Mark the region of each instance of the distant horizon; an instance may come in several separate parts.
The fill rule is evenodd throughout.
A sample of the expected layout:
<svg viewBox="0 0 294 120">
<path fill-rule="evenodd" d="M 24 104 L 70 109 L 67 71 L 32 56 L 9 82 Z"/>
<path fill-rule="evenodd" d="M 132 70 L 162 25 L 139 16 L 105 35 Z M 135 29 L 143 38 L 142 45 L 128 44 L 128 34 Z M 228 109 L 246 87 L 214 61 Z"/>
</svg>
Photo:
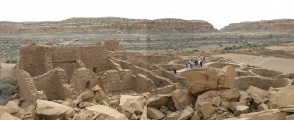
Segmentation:
<svg viewBox="0 0 294 120">
<path fill-rule="evenodd" d="M 111 16 L 136 19 L 149 19 L 151 20 L 165 18 L 174 18 L 188 20 L 203 20 L 212 24 L 215 28 L 219 29 L 232 23 L 237 23 L 251 21 L 255 21 L 279 19 L 294 19 L 294 14 L 290 14 L 294 9 L 294 0 L 204 0 L 180 0 L 182 1 L 174 0 L 101 0 L 86 0 L 88 1 L 80 0 L 41 0 L 1 0 L 0 15 L 0 21 L 22 22 L 60 21 L 70 18 L 77 17 L 106 17 Z"/>
<path fill-rule="evenodd" d="M 209 22 L 209 21 L 198 19 L 189 19 L 173 18 L 164 18 L 150 19 L 144 18 L 146 19 L 134 18 L 119 17 L 111 16 L 107 16 L 105 17 L 72 17 L 60 20 L 52 20 L 36 21 L 0 21 L 1 22 L 10 22 L 19 23 L 24 22 L 22 23 L 31 22 L 57 22 L 66 20 L 76 18 L 87 18 L 85 19 L 92 18 L 118 18 L 131 19 L 146 20 L 153 20 L 168 19 L 177 19 L 190 21 L 194 20 L 205 21 L 213 25 L 214 28 L 219 30 L 229 25 L 230 23 L 228 25 L 220 26 L 216 26 Z M 264 21 L 277 20 L 294 20 L 294 19 L 290 18 L 279 18 L 275 19 L 264 20 L 250 21 L 244 21 L 238 22 L 236 23 L 252 22 Z"/>
</svg>

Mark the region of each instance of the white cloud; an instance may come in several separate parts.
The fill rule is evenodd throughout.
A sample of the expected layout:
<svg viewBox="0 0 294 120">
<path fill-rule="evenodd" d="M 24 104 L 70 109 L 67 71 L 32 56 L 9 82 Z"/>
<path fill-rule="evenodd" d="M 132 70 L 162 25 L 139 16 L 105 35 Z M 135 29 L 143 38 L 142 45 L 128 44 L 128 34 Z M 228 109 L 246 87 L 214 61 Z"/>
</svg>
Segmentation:
<svg viewBox="0 0 294 120">
<path fill-rule="evenodd" d="M 173 18 L 190 19 L 205 20 L 213 24 L 214 26 L 221 27 L 230 23 L 237 22 L 273 19 L 288 18 L 294 18 L 294 14 L 292 14 L 294 2 L 293 0 L 1 0 L 0 9 L 0 21 L 53 21 L 66 19 L 72 17 L 104 17 L 113 16 L 129 18 L 153 19 L 164 18 Z"/>
</svg>

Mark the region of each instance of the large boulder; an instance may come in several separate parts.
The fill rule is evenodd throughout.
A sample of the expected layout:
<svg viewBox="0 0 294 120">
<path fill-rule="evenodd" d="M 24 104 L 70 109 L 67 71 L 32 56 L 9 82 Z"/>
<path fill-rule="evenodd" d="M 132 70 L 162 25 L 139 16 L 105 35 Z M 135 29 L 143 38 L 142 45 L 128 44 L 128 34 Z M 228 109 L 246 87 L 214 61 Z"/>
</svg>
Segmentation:
<svg viewBox="0 0 294 120">
<path fill-rule="evenodd" d="M 76 118 L 79 120 L 87 120 L 91 119 L 92 120 L 97 120 L 95 119 L 100 120 L 128 120 L 128 118 L 123 114 L 114 109 L 107 106 L 99 105 L 94 105 L 96 106 L 87 107 L 80 112 L 77 116 Z"/>
<path fill-rule="evenodd" d="M 74 113 L 74 110 L 71 108 L 67 106 L 59 104 L 54 102 L 43 100 L 38 99 L 36 103 L 37 103 L 36 110 L 37 113 L 39 117 L 39 119 L 53 120 L 60 119 L 67 119 L 73 117 Z"/>
<path fill-rule="evenodd" d="M 191 94 L 186 91 L 179 89 L 176 90 L 172 92 L 172 97 L 173 101 L 175 104 L 175 108 L 178 110 L 180 110 L 184 108 L 189 105 L 193 106 L 195 104 L 196 98 L 191 95 Z"/>
<path fill-rule="evenodd" d="M 279 108 L 286 107 L 290 105 L 294 105 L 294 91 L 293 93 L 294 89 L 294 85 L 280 88 L 273 88 L 269 90 L 270 94 L 270 99 L 268 105 L 271 108 Z"/>
<path fill-rule="evenodd" d="M 5 113 L 1 115 L 0 120 L 22 120 L 18 118 L 14 116 L 13 116 L 10 114 L 6 112 Z"/>
<path fill-rule="evenodd" d="M 224 89 L 228 89 L 233 87 L 233 83 L 235 79 L 235 69 L 230 65 L 228 65 L 221 69 L 210 69 L 202 71 L 192 70 L 184 72 L 183 74 L 187 81 L 186 82 L 188 89 L 188 91 L 195 95 L 198 95 L 204 92 L 209 90 Z"/>
</svg>

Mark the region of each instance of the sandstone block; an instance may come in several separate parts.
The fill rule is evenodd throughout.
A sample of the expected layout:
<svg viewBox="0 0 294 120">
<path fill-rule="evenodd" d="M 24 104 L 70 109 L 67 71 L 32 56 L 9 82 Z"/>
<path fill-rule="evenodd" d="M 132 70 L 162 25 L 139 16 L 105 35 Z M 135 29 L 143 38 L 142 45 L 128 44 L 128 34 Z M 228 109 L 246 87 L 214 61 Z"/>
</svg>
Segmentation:
<svg viewBox="0 0 294 120">
<path fill-rule="evenodd" d="M 257 109 L 258 112 L 263 111 L 268 109 L 268 106 L 265 104 L 263 103 L 259 105 Z"/>
<path fill-rule="evenodd" d="M 173 112 L 167 115 L 167 120 L 177 120 L 179 118 L 180 114 L 181 113 L 175 112 Z"/>
<path fill-rule="evenodd" d="M 179 110 L 183 109 L 184 108 L 189 105 L 194 105 L 196 100 L 195 99 L 191 94 L 185 91 L 178 89 L 172 92 L 172 97 L 173 101 L 175 104 L 176 109 Z"/>
<path fill-rule="evenodd" d="M 5 113 L 1 115 L 0 120 L 22 120 L 18 118 L 14 116 L 13 116 L 10 114 L 6 112 Z"/>
<path fill-rule="evenodd" d="M 44 118 L 49 120 L 58 119 L 67 119 L 65 118 L 70 117 L 74 115 L 74 110 L 71 108 L 67 106 L 62 105 L 54 102 L 42 100 L 38 99 L 36 103 L 37 103 L 36 110 L 37 114 L 40 115 L 44 116 Z M 39 119 L 44 119 L 42 118 L 41 118 Z"/>
<path fill-rule="evenodd" d="M 234 115 L 239 116 L 241 114 L 248 113 L 249 111 L 249 107 L 244 105 L 240 105 L 236 106 L 236 114 Z"/>
<path fill-rule="evenodd" d="M 147 114 L 148 118 L 156 119 L 160 119 L 166 116 L 160 111 L 156 108 L 152 107 L 148 107 L 147 110 Z"/>
<path fill-rule="evenodd" d="M 216 110 L 216 108 L 212 106 L 212 103 L 208 102 L 206 102 L 202 104 L 200 110 L 200 111 L 203 115 L 203 118 L 206 119 L 210 117 Z"/>
<path fill-rule="evenodd" d="M 198 111 L 195 111 L 193 115 L 192 116 L 191 120 L 201 120 L 201 116 L 200 116 Z"/>
<path fill-rule="evenodd" d="M 222 101 L 233 102 L 233 101 L 238 102 L 239 101 L 240 93 L 240 91 L 238 89 L 234 88 L 231 89 L 223 90 L 220 91 L 220 97 L 224 100 Z"/>
<path fill-rule="evenodd" d="M 294 105 L 294 91 L 293 93 L 294 89 L 294 86 L 292 85 L 293 86 L 288 86 L 280 88 L 274 88 L 269 90 L 270 94 L 270 98 L 268 106 L 271 108 L 279 108 L 286 107 L 290 105 Z"/>
<path fill-rule="evenodd" d="M 123 114 L 114 109 L 107 106 L 100 105 L 96 105 L 94 106 L 88 107 L 84 109 L 77 115 L 77 119 L 80 120 L 93 119 L 93 120 L 97 119 L 106 120 L 128 120 L 128 118 Z"/>
<path fill-rule="evenodd" d="M 287 115 L 287 113 L 285 112 L 281 112 L 280 110 L 276 109 L 270 109 L 263 111 L 259 112 L 255 112 L 246 114 L 242 114 L 238 117 L 243 118 L 248 118 L 250 120 L 285 120 L 285 119 Z"/>
<path fill-rule="evenodd" d="M 188 106 L 187 106 L 180 115 L 178 119 L 176 120 L 186 120 L 192 117 L 193 113 L 194 113 L 194 109 L 192 107 Z"/>
</svg>

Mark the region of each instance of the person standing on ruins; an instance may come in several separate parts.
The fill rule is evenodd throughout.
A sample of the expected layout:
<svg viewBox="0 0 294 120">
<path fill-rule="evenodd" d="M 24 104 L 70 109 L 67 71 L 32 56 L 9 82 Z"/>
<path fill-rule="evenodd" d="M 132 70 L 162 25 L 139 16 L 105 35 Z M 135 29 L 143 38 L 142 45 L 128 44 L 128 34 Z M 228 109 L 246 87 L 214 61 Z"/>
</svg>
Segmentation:
<svg viewBox="0 0 294 120">
<path fill-rule="evenodd" d="M 188 69 L 189 60 L 187 60 L 186 63 L 186 69 Z"/>
<path fill-rule="evenodd" d="M 175 75 L 177 71 L 176 70 L 176 69 L 174 65 L 173 68 L 174 73 Z"/>
</svg>

